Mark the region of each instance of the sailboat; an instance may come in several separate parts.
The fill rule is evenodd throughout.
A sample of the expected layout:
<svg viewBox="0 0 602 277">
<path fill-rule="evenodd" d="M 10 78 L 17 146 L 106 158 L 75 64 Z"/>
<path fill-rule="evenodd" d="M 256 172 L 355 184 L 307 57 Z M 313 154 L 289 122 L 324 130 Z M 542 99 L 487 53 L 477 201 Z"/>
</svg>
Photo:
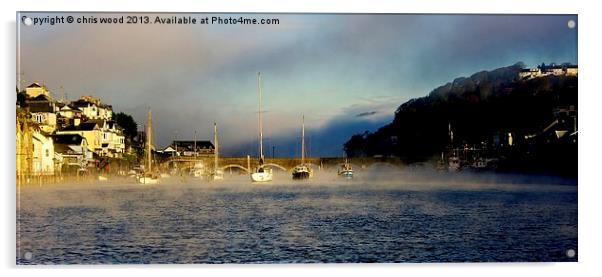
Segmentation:
<svg viewBox="0 0 602 277">
<path fill-rule="evenodd" d="M 159 181 L 159 176 L 152 172 L 152 114 L 149 108 L 147 122 L 148 122 L 147 126 L 146 135 L 146 164 L 145 169 L 141 176 L 140 175 L 138 179 L 139 183 L 144 184 L 157 184 Z"/>
<path fill-rule="evenodd" d="M 311 168 L 305 162 L 305 158 L 304 129 L 304 117 L 303 115 L 302 125 L 301 146 L 301 164 L 298 165 L 293 168 L 292 173 L 292 178 L 296 180 L 303 179 L 307 179 L 313 176 L 313 172 Z"/>
<path fill-rule="evenodd" d="M 224 176 L 224 174 L 223 170 L 219 169 L 219 148 L 217 130 L 217 126 L 215 122 L 214 123 L 214 142 L 215 144 L 214 163 L 213 180 L 223 180 Z"/>
<path fill-rule="evenodd" d="M 259 149 L 259 164 L 257 168 L 251 173 L 250 177 L 253 182 L 266 182 L 271 181 L 273 176 L 272 169 L 264 167 L 263 142 L 263 136 L 262 113 L 261 109 L 262 105 L 261 76 L 259 72 L 257 76 L 258 82 L 259 106 Z"/>
<path fill-rule="evenodd" d="M 338 171 L 338 175 L 342 177 L 349 178 L 353 178 L 353 172 L 354 174 L 351 164 L 347 161 L 349 160 L 345 159 L 345 163 L 341 165 L 341 167 Z"/>
</svg>

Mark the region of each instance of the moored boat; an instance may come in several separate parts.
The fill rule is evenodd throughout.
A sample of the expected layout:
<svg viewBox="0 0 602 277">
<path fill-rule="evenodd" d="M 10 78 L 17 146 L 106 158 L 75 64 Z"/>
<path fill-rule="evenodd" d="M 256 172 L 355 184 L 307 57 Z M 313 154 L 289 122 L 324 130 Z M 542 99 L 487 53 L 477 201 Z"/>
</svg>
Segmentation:
<svg viewBox="0 0 602 277">
<path fill-rule="evenodd" d="M 142 174 L 138 178 L 138 182 L 145 185 L 148 184 L 155 184 L 159 183 L 160 176 L 152 171 L 152 114 L 149 108 L 147 122 L 148 122 L 147 126 L 146 135 L 146 165 Z"/>
<path fill-rule="evenodd" d="M 304 126 L 304 117 L 303 115 L 302 124 L 301 145 L 301 164 L 298 165 L 293 168 L 292 173 L 292 178 L 295 180 L 308 179 L 312 177 L 313 177 L 313 171 L 308 164 L 305 163 L 305 154 L 304 133 L 305 135 Z"/>
<path fill-rule="evenodd" d="M 450 156 L 448 160 L 448 171 L 454 172 L 459 171 L 460 171 L 461 167 L 460 163 L 460 159 L 456 156 Z"/>
<path fill-rule="evenodd" d="M 265 167 L 262 165 L 257 168 L 255 172 L 251 173 L 251 180 L 254 182 L 265 182 L 272 181 L 273 177 L 273 174 L 272 169 Z"/>
<path fill-rule="evenodd" d="M 214 142 L 215 146 L 214 151 L 214 169 L 212 175 L 212 179 L 215 180 L 223 180 L 224 178 L 224 172 L 219 167 L 219 145 L 218 140 L 217 125 L 214 121 Z"/>
<path fill-rule="evenodd" d="M 138 176 L 138 182 L 141 184 L 145 185 L 158 184 L 159 182 L 159 176 L 155 174 L 149 173 L 144 173 L 146 174 L 142 174 L 139 178 Z"/>
<path fill-rule="evenodd" d="M 259 105 L 259 116 L 258 114 L 259 120 L 259 164 L 255 170 L 250 175 L 252 182 L 267 182 L 272 181 L 273 176 L 272 169 L 268 168 L 264 166 L 263 143 L 263 136 L 262 113 L 262 99 L 261 80 L 261 76 L 258 72 L 258 83 Z"/>
<path fill-rule="evenodd" d="M 302 164 L 303 165 L 298 165 L 293 168 L 292 174 L 292 178 L 295 180 L 308 179 L 312 177 L 313 177 L 313 172 L 309 166 Z"/>
<path fill-rule="evenodd" d="M 340 169 L 338 171 L 338 175 L 342 177 L 349 178 L 353 178 L 354 174 L 354 172 L 350 163 L 346 160 L 344 164 L 342 164 Z"/>
</svg>

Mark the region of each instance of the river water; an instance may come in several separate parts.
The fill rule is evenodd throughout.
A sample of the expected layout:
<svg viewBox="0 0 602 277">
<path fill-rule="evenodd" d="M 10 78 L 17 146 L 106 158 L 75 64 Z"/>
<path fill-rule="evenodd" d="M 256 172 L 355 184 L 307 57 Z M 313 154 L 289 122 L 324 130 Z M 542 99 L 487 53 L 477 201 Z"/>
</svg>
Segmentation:
<svg viewBox="0 0 602 277">
<path fill-rule="evenodd" d="M 353 180 L 342 180 L 324 172 L 308 182 L 292 182 L 289 175 L 278 175 L 271 184 L 251 184 L 247 176 L 229 176 L 221 182 L 208 183 L 190 179 L 170 178 L 157 185 L 142 186 L 127 180 L 116 180 L 106 183 L 72 184 L 24 187 L 20 189 L 17 219 L 17 264 L 104 264 L 127 263 L 244 263 L 437 262 L 554 261 L 577 261 L 577 255 L 566 255 L 571 250 L 577 251 L 577 181 L 554 178 L 496 175 L 438 175 L 406 173 L 396 174 L 366 174 Z"/>
</svg>

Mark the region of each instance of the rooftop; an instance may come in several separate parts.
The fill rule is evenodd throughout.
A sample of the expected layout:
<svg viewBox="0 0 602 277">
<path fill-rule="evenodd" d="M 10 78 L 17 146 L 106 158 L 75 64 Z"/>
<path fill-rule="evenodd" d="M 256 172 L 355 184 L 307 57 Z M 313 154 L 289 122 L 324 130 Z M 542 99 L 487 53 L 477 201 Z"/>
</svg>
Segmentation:
<svg viewBox="0 0 602 277">
<path fill-rule="evenodd" d="M 80 145 L 83 139 L 84 139 L 81 135 L 77 134 L 58 134 L 52 136 L 54 144 L 64 144 L 66 145 L 71 144 L 75 144 Z"/>
<path fill-rule="evenodd" d="M 178 149 L 185 148 L 192 150 L 194 149 L 195 141 L 193 140 L 174 140 L 168 147 L 170 146 L 175 148 L 177 145 Z M 196 148 L 199 149 L 214 149 L 214 146 L 212 142 L 207 140 L 196 140 Z"/>
</svg>

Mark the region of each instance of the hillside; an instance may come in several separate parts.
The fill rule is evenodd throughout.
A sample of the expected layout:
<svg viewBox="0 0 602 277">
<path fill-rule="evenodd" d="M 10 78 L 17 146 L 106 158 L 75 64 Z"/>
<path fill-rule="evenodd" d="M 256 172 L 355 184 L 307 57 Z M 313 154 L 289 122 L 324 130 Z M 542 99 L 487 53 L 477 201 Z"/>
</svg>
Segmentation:
<svg viewBox="0 0 602 277">
<path fill-rule="evenodd" d="M 397 156 L 409 163 L 431 160 L 450 147 L 451 143 L 449 132 L 450 126 L 453 133 L 453 147 L 475 146 L 493 148 L 502 148 L 508 133 L 512 134 L 515 152 L 519 149 L 534 154 L 525 147 L 541 149 L 542 144 L 552 144 L 546 133 L 560 128 L 571 129 L 575 123 L 563 118 L 551 129 L 545 129 L 559 117 L 559 110 L 572 108 L 577 111 L 577 85 L 578 81 L 576 76 L 548 76 L 519 81 L 518 74 L 523 67 L 522 62 L 511 66 L 476 73 L 469 77 L 458 78 L 433 90 L 426 96 L 409 100 L 396 110 L 393 122 L 382 127 L 373 133 L 367 132 L 353 136 L 344 145 L 347 155 L 351 157 L 380 155 L 387 156 Z"/>
</svg>

